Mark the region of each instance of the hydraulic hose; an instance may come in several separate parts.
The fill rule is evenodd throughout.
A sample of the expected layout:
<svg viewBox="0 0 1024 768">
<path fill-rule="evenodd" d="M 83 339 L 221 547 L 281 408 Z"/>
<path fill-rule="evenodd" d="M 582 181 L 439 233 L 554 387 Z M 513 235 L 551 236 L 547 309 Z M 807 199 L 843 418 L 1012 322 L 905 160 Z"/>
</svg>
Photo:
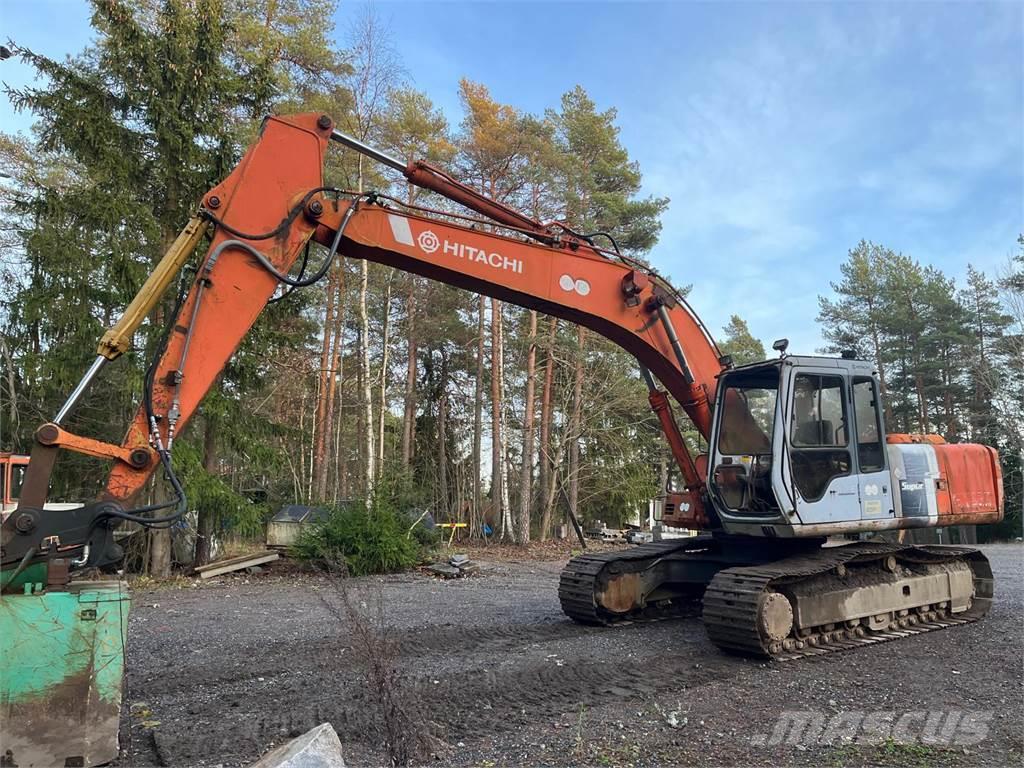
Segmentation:
<svg viewBox="0 0 1024 768">
<path fill-rule="evenodd" d="M 233 247 L 245 251 L 280 282 L 290 286 L 292 290 L 313 285 L 326 275 L 335 258 L 344 232 L 363 196 L 359 196 L 354 199 L 342 218 L 323 263 L 313 275 L 307 277 L 303 275 L 307 262 L 304 258 L 298 278 L 293 278 L 279 271 L 261 251 L 240 239 L 231 239 L 223 241 L 209 254 L 203 271 L 209 273 L 225 250 Z M 167 527 L 181 518 L 187 509 L 187 499 L 183 486 L 174 471 L 169 450 L 158 444 L 157 451 L 168 480 L 174 491 L 174 499 L 125 511 L 110 511 L 100 518 L 113 518 L 137 523 L 152 528 Z M 144 391 L 144 407 L 151 424 L 156 424 L 156 417 L 152 401 L 155 372 L 165 352 L 171 329 L 184 301 L 186 292 L 181 290 L 153 359 L 146 373 Z M 215 219 L 216 224 L 238 237 L 256 240 L 269 239 L 289 225 L 311 196 L 320 191 L 340 191 L 333 188 L 320 187 L 312 190 L 304 196 L 302 204 L 298 206 L 271 232 L 252 236 L 241 233 Z M 173 507 L 177 507 L 173 513 L 159 518 L 143 517 L 147 513 Z"/>
</svg>

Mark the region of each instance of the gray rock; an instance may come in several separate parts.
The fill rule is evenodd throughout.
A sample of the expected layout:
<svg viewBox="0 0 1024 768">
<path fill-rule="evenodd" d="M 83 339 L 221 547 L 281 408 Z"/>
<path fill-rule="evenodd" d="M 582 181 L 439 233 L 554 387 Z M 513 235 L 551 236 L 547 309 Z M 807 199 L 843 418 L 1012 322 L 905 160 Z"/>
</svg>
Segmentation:
<svg viewBox="0 0 1024 768">
<path fill-rule="evenodd" d="M 250 766 L 250 768 L 345 768 L 340 739 L 329 722 L 315 727 L 301 736 L 275 749 Z"/>
<path fill-rule="evenodd" d="M 467 562 L 459 566 L 459 570 L 463 575 L 467 575 L 476 572 L 480 570 L 479 564 L 472 562 Z"/>
<path fill-rule="evenodd" d="M 446 579 L 459 577 L 460 573 L 460 569 L 444 563 L 436 563 L 427 567 L 427 570 Z"/>
<path fill-rule="evenodd" d="M 459 567 L 462 565 L 469 562 L 469 556 L 465 554 L 453 554 L 448 562 L 453 566 Z"/>
</svg>

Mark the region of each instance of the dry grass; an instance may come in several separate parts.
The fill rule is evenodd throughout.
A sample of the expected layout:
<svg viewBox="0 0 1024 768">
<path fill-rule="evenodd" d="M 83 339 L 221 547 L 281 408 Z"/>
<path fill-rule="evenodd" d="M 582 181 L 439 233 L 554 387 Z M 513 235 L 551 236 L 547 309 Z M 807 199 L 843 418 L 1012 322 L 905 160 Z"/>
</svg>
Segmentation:
<svg viewBox="0 0 1024 768">
<path fill-rule="evenodd" d="M 375 739 L 380 743 L 393 766 L 406 766 L 426 761 L 446 751 L 446 744 L 436 735 L 438 727 L 421 716 L 425 709 L 421 705 L 415 690 L 402 673 L 399 666 L 400 650 L 387 622 L 383 596 L 378 590 L 369 599 L 355 592 L 345 576 L 336 570 L 328 573 L 336 601 L 322 597 L 330 613 L 347 627 L 350 640 L 351 658 L 361 670 L 370 705 L 374 710 Z"/>
</svg>

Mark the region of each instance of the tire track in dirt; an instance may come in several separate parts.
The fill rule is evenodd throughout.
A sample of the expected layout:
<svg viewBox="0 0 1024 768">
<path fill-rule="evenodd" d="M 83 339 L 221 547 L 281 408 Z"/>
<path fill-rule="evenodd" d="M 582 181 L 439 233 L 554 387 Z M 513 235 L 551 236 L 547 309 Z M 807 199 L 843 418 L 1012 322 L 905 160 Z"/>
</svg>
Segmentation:
<svg viewBox="0 0 1024 768">
<path fill-rule="evenodd" d="M 531 661 L 513 669 L 473 669 L 442 679 L 424 675 L 410 681 L 418 712 L 437 725 L 445 740 L 470 739 L 556 720 L 565 714 L 617 700 L 640 700 L 663 692 L 678 692 L 729 679 L 745 667 L 737 663 L 695 665 L 690 656 L 668 655 L 657 658 L 657 669 L 644 676 L 617 662 L 564 661 L 561 666 L 553 659 Z M 157 736 L 161 754 L 168 764 L 187 765 L 214 754 L 225 758 L 227 748 L 242 759 L 250 759 L 269 743 L 304 731 L 323 721 L 331 722 L 344 742 L 365 742 L 372 732 L 377 710 L 362 686 L 344 686 L 331 674 L 314 687 L 302 682 L 284 683 L 273 689 L 274 709 L 250 716 L 247 708 L 230 695 L 214 697 L 199 715 L 200 730 L 185 724 L 167 724 Z"/>
<path fill-rule="evenodd" d="M 250 645 L 226 658 L 213 654 L 193 659 L 185 666 L 179 659 L 167 662 L 166 673 L 147 681 L 146 688 L 155 694 L 170 694 L 193 688 L 197 679 L 208 685 L 221 686 L 248 682 L 257 677 L 277 677 L 310 672 L 309 658 L 332 660 L 338 672 L 343 672 L 352 665 L 352 637 L 345 633 L 314 640 L 274 640 L 266 644 Z M 461 656 L 483 651 L 489 653 L 505 653 L 540 644 L 577 639 L 596 632 L 615 630 L 580 625 L 567 620 L 530 624 L 510 624 L 475 626 L 441 625 L 386 631 L 386 637 L 397 645 L 400 657 L 406 661 L 415 661 L 437 654 L 449 654 L 456 648 Z M 353 675 L 358 674 L 358 669 L 351 669 Z"/>
</svg>

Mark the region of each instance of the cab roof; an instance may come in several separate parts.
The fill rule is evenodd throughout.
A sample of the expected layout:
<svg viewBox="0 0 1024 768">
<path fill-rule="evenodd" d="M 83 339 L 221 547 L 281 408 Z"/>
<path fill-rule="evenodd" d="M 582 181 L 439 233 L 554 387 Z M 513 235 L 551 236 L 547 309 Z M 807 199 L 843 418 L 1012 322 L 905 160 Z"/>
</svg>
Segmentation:
<svg viewBox="0 0 1024 768">
<path fill-rule="evenodd" d="M 801 355 L 785 355 L 778 358 L 737 366 L 722 373 L 731 373 L 749 371 L 766 366 L 777 367 L 784 365 L 805 368 L 834 369 L 852 374 L 869 375 L 875 375 L 875 364 L 866 360 L 827 356 Z"/>
</svg>

